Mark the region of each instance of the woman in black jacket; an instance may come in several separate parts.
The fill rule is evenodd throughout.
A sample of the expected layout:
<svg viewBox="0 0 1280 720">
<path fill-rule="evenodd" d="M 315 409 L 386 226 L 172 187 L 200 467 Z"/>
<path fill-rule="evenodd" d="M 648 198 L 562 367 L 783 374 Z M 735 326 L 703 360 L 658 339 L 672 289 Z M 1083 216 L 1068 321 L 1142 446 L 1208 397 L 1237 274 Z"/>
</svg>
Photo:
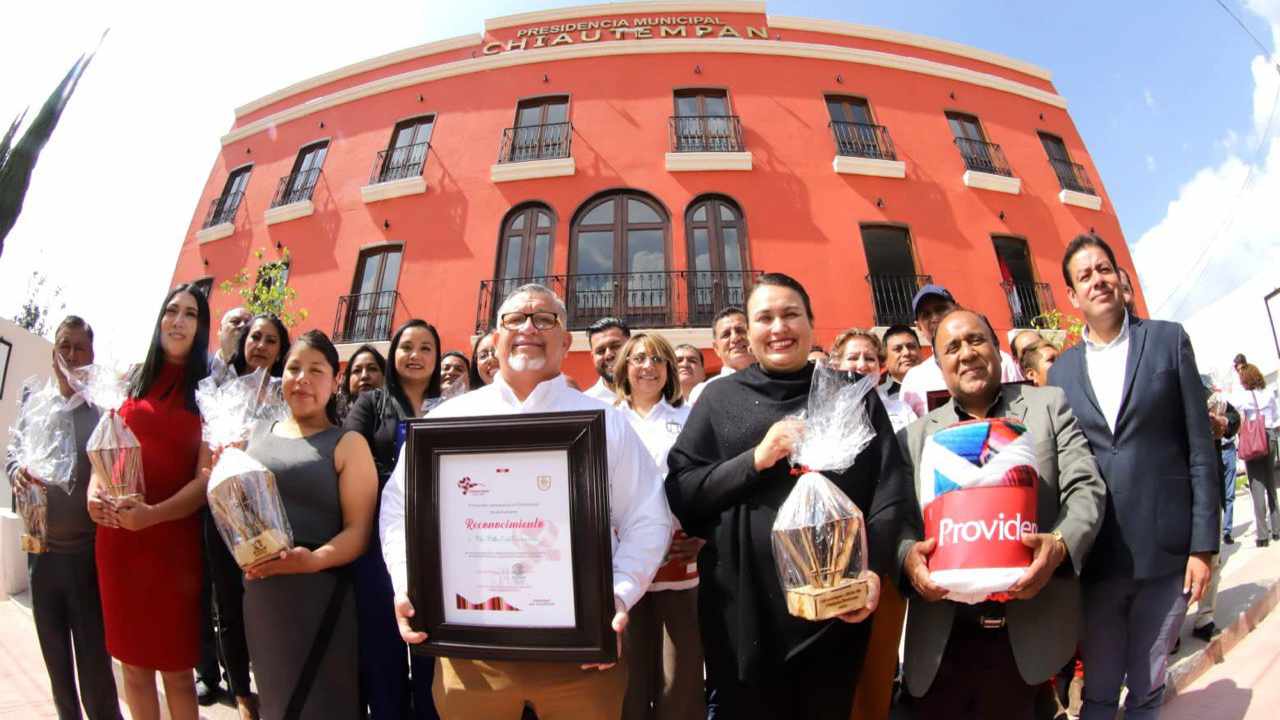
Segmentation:
<svg viewBox="0 0 1280 720">
<path fill-rule="evenodd" d="M 750 344 L 758 362 L 707 387 L 669 455 L 666 489 L 672 510 L 688 533 L 708 540 L 699 557 L 699 616 L 712 703 L 721 718 L 849 718 L 854 690 L 869 635 L 869 617 L 879 597 L 879 577 L 894 571 L 894 552 L 910 506 L 910 480 L 887 415 L 874 392 L 865 401 L 876 436 L 847 471 L 823 473 L 855 502 L 866 518 L 872 575 L 868 607 L 840 618 L 813 622 L 789 615 L 773 557 L 770 532 L 778 510 L 796 483 L 787 461 L 803 424 L 789 417 L 805 409 L 814 367 L 807 359 L 813 333 L 813 315 L 807 294 L 799 283 L 785 275 L 770 272 L 758 279 L 747 304 Z"/>
<path fill-rule="evenodd" d="M 406 647 L 400 637 L 393 610 L 393 591 L 377 537 L 377 513 L 367 551 L 354 563 L 359 629 L 359 660 L 362 703 L 369 708 L 372 720 L 400 720 L 411 715 L 407 712 L 412 706 L 414 718 L 437 718 L 431 698 L 433 663 L 414 654 L 412 661 L 412 685 Z M 412 319 L 399 327 L 391 339 L 384 388 L 365 391 L 358 396 L 345 417 L 344 428 L 361 433 L 370 445 L 378 472 L 379 509 L 381 492 L 395 466 L 404 436 L 404 422 L 424 414 L 440 402 L 440 344 L 437 329 L 422 319 Z"/>
</svg>

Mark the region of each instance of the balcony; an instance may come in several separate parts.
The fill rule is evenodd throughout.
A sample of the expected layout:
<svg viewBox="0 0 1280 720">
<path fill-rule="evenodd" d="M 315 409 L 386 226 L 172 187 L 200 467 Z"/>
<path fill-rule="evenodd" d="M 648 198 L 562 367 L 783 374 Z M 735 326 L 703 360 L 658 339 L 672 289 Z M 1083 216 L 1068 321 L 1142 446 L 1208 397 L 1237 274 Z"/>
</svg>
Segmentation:
<svg viewBox="0 0 1280 720">
<path fill-rule="evenodd" d="M 1051 288 L 1047 283 L 1029 282 L 1002 282 L 1000 285 L 1009 305 L 1014 328 L 1033 328 L 1032 320 L 1042 314 L 1055 309 Z"/>
<path fill-rule="evenodd" d="M 361 195 L 364 202 L 369 203 L 399 197 L 424 193 L 426 189 L 426 182 L 423 176 L 423 171 L 430 149 L 429 141 L 381 151 L 377 154 L 368 185 L 361 187 Z"/>
<path fill-rule="evenodd" d="M 496 326 L 496 314 L 498 307 L 507 295 L 523 284 L 536 283 L 549 287 L 565 301 L 568 313 L 567 324 L 570 330 L 584 330 L 598 319 L 610 316 L 624 319 L 632 328 L 672 328 L 709 327 L 717 313 L 728 305 L 744 305 L 747 294 L 762 271 L 681 271 L 564 275 L 486 280 L 481 282 L 476 322 L 476 334 L 482 333 Z"/>
<path fill-rule="evenodd" d="M 204 243 L 230 236 L 234 231 L 235 217 L 244 194 L 242 190 L 217 197 L 212 200 L 201 230 L 197 232 L 196 236 L 198 243 Z"/>
<path fill-rule="evenodd" d="M 750 170 L 752 166 L 752 156 L 745 148 L 740 120 L 737 116 L 674 116 L 669 119 L 669 141 L 670 152 L 666 153 L 665 162 L 667 171 Z"/>
<path fill-rule="evenodd" d="M 320 168 L 316 168 L 292 173 L 281 178 L 266 215 L 266 220 L 269 225 L 311 215 L 315 209 L 311 199 L 320 175 Z"/>
<path fill-rule="evenodd" d="M 405 308 L 398 291 L 381 291 L 368 293 L 339 296 L 332 336 L 335 345 L 344 344 L 383 342 L 389 341 L 395 326 L 397 308 Z"/>
<path fill-rule="evenodd" d="M 1011 194 L 1020 194 L 1021 180 L 1015 177 L 999 145 L 967 138 L 955 138 L 955 143 L 965 163 L 966 171 L 962 179 L 966 186 Z"/>
<path fill-rule="evenodd" d="M 932 275 L 892 275 L 870 274 L 865 277 L 871 289 L 876 326 L 884 327 L 896 324 L 912 325 L 915 320 L 912 308 L 912 300 L 917 291 L 923 286 L 932 282 Z"/>
<path fill-rule="evenodd" d="M 576 169 L 571 153 L 572 125 L 567 122 L 505 128 L 503 133 L 497 163 L 491 166 L 491 181 L 498 182 L 575 175 Z"/>
<path fill-rule="evenodd" d="M 1101 206 L 1101 201 L 1091 183 L 1084 167 L 1080 164 L 1065 160 L 1050 158 L 1050 162 L 1059 181 L 1061 189 L 1059 196 L 1060 202 L 1093 210 L 1098 210 Z"/>
<path fill-rule="evenodd" d="M 833 160 L 833 168 L 836 173 L 905 178 L 905 163 L 897 160 L 891 138 L 886 127 L 879 125 L 840 121 L 832 121 L 828 124 L 835 142 L 836 154 Z"/>
</svg>

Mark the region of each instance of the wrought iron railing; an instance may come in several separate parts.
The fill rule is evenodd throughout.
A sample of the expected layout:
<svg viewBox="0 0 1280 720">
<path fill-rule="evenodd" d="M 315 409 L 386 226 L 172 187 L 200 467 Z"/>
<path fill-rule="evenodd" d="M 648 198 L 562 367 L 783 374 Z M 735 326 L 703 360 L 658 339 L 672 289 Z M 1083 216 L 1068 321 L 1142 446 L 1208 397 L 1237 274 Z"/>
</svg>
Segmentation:
<svg viewBox="0 0 1280 720">
<path fill-rule="evenodd" d="M 567 323 L 570 330 L 583 330 L 598 319 L 610 316 L 622 318 L 633 328 L 678 327 L 709 327 L 718 312 L 729 305 L 742 306 L 760 270 L 741 271 L 675 271 L 542 276 L 485 280 L 481 282 L 476 321 L 476 332 L 481 333 L 496 326 L 496 313 L 504 298 L 521 285 L 535 283 L 546 285 L 565 301 L 568 314 Z"/>
<path fill-rule="evenodd" d="M 1097 195 L 1082 164 L 1064 160 L 1050 158 L 1050 162 L 1060 183 L 1061 189 L 1093 195 Z"/>
<path fill-rule="evenodd" d="M 967 138 L 955 138 L 955 143 L 961 154 L 968 170 L 1012 177 L 1013 173 L 999 145 Z"/>
<path fill-rule="evenodd" d="M 339 296 L 333 329 L 332 342 L 340 343 L 372 342 L 389 340 L 394 329 L 397 309 L 405 307 L 398 292 L 394 290 Z"/>
<path fill-rule="evenodd" d="M 737 116 L 723 115 L 725 116 L 672 116 L 669 121 L 670 147 L 673 152 L 740 152 L 745 149 L 740 120 Z"/>
<path fill-rule="evenodd" d="M 377 153 L 370 179 L 370 184 L 394 181 L 421 175 L 430 149 L 430 142 L 421 142 L 416 144 L 391 148 Z"/>
<path fill-rule="evenodd" d="M 504 163 L 567 158 L 571 153 L 572 126 L 569 122 L 557 123 L 506 128 L 503 133 L 498 159 L 498 163 Z"/>
<path fill-rule="evenodd" d="M 272 208 L 299 202 L 310 200 L 320 175 L 320 168 L 316 167 L 309 170 L 291 173 L 281 178 L 279 182 L 271 204 Z"/>
<path fill-rule="evenodd" d="M 202 228 L 206 228 L 225 223 L 232 223 L 244 195 L 244 191 L 236 191 L 214 198 L 211 203 Z"/>
<path fill-rule="evenodd" d="M 896 160 L 896 156 L 891 138 L 886 127 L 880 125 L 832 120 L 829 124 L 835 141 L 837 154 L 842 156 L 889 160 Z"/>
<path fill-rule="evenodd" d="M 876 325 L 881 327 L 897 324 L 914 324 L 914 315 L 911 302 L 916 292 L 923 286 L 932 282 L 932 275 L 885 275 L 873 273 L 865 276 L 871 290 Z"/>
<path fill-rule="evenodd" d="M 1032 320 L 1038 316 L 1055 309 L 1051 288 L 1048 283 L 1030 282 L 1001 282 L 1001 288 L 1005 295 L 1010 308 L 1013 328 L 1033 328 Z"/>
</svg>

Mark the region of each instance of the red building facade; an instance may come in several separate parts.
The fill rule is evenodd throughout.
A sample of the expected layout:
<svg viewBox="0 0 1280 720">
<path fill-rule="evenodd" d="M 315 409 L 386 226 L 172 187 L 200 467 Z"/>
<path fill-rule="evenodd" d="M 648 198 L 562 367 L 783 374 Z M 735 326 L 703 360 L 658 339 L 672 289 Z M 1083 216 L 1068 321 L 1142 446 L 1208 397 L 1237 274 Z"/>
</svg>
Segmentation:
<svg viewBox="0 0 1280 720">
<path fill-rule="evenodd" d="M 1125 268 L 1134 266 L 1095 167 L 1046 70 L 985 51 L 905 33 L 843 23 L 768 15 L 762 2 L 637 2 L 532 13 L 489 20 L 483 33 L 404 50 L 306 80 L 241 107 L 207 181 L 175 267 L 174 282 L 199 280 L 212 285 L 287 249 L 290 283 L 310 317 L 303 325 L 329 331 L 347 352 L 365 341 L 383 342 L 409 317 L 424 317 L 440 328 L 444 347 L 468 350 L 507 290 L 529 280 L 551 285 L 565 298 L 573 331 L 609 314 L 702 348 L 710 348 L 710 319 L 724 304 L 737 303 L 760 271 L 783 271 L 800 279 L 813 295 L 819 339 L 827 343 L 841 330 L 910 321 L 909 298 L 928 280 L 948 286 L 962 303 L 985 311 L 999 330 L 1024 327 L 1042 311 L 1069 308 L 1059 267 L 1063 248 L 1074 235 L 1092 230 L 1111 242 Z M 591 381 L 585 338 L 578 331 L 568 369 L 581 381 Z M 211 297 L 215 314 L 236 304 L 236 296 L 216 289 Z"/>
</svg>

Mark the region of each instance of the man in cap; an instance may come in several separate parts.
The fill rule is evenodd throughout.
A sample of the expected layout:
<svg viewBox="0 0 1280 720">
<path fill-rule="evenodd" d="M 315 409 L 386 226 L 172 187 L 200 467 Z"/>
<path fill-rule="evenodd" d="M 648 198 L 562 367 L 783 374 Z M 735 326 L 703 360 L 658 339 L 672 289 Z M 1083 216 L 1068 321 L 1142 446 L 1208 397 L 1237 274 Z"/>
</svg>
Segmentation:
<svg viewBox="0 0 1280 720">
<path fill-rule="evenodd" d="M 941 318 L 960 306 L 947 289 L 941 285 L 929 284 L 921 288 L 911 301 L 917 329 L 923 343 L 932 343 Z M 936 357 L 931 356 L 908 371 L 901 384 L 900 397 L 921 417 L 929 412 L 928 399 L 930 392 L 944 391 L 948 389 Z M 1015 382 L 1023 380 L 1017 362 L 1005 352 L 1000 351 L 1001 382 Z"/>
</svg>

